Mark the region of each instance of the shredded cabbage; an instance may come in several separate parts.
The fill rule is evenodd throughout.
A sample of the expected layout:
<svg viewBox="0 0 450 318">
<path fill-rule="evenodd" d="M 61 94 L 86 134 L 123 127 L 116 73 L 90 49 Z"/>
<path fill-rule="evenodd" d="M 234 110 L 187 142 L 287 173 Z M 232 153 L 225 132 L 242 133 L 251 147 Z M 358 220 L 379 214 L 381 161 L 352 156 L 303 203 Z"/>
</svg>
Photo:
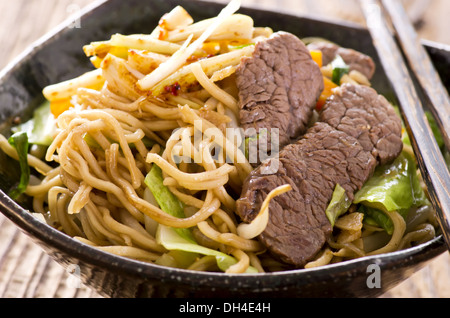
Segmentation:
<svg viewBox="0 0 450 318">
<path fill-rule="evenodd" d="M 341 79 L 344 75 L 349 73 L 350 68 L 349 67 L 344 61 L 340 55 L 337 55 L 335 59 L 333 60 L 331 64 L 332 68 L 332 80 L 336 85 L 340 85 Z"/>
<path fill-rule="evenodd" d="M 190 254 L 183 253 L 184 257 L 193 261 L 199 254 L 213 256 L 216 258 L 217 264 L 222 271 L 226 271 L 229 267 L 237 263 L 237 260 L 233 257 L 218 251 L 198 245 L 190 229 L 186 229 L 174 228 L 162 225 L 158 225 L 156 236 L 156 241 L 170 251 L 180 251 L 189 253 Z M 162 170 L 154 163 L 152 168 L 145 179 L 145 183 L 153 195 L 161 209 L 165 212 L 173 216 L 180 218 L 185 218 L 183 203 L 163 184 Z M 249 267 L 246 273 L 252 273 L 257 272 L 256 268 Z"/>
<path fill-rule="evenodd" d="M 35 110 L 31 119 L 24 123 L 19 125 L 12 128 L 13 133 L 24 132 L 27 134 L 29 144 L 35 144 L 45 146 L 49 146 L 53 140 L 56 130 L 56 123 L 55 119 L 50 110 L 50 104 L 47 100 Z"/>
<path fill-rule="evenodd" d="M 30 178 L 30 168 L 28 164 L 28 148 L 29 146 L 27 134 L 26 132 L 18 132 L 9 137 L 8 141 L 16 150 L 18 155 L 21 173 L 19 184 L 14 188 L 10 191 L 9 195 L 12 199 L 16 199 L 23 193 L 24 193 L 28 185 Z"/>
<path fill-rule="evenodd" d="M 199 254 L 204 255 L 215 256 L 217 264 L 220 269 L 225 272 L 229 267 L 237 263 L 237 260 L 233 257 L 218 251 L 198 245 L 198 244 L 187 239 L 178 234 L 175 229 L 164 225 L 159 225 L 156 238 L 157 242 L 169 250 L 176 250 Z M 249 266 L 246 273 L 257 273 L 257 270 L 253 267 Z"/>
<path fill-rule="evenodd" d="M 417 175 L 417 169 L 414 158 L 408 153 L 404 151 L 390 164 L 377 167 L 374 174 L 355 195 L 354 203 L 361 203 L 365 205 L 385 211 L 397 211 L 401 213 L 408 210 L 412 207 L 428 204 L 428 201 L 420 185 L 419 179 Z"/>
<path fill-rule="evenodd" d="M 332 226 L 334 226 L 335 222 L 339 216 L 345 213 L 349 208 L 352 202 L 348 198 L 346 194 L 345 189 L 338 184 L 337 184 L 333 193 L 332 198 L 325 212 L 327 217 L 329 220 Z"/>
</svg>

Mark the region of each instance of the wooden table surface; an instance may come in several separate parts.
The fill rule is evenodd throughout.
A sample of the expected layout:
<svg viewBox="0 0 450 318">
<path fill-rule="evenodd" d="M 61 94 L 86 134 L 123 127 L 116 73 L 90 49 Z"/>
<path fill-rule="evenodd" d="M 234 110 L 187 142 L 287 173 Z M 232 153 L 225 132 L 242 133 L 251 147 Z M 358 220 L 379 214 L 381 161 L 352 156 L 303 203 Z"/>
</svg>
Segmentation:
<svg viewBox="0 0 450 318">
<path fill-rule="evenodd" d="M 0 298 L 85 298 L 102 297 L 85 285 L 78 286 L 73 284 L 72 276 L 63 268 L 48 256 L 13 224 L 0 213 Z M 95 0 L 0 0 L 0 10 L 2 17 L 0 21 L 0 68 L 2 68 L 24 49 L 62 21 L 68 18 L 74 11 L 91 4 Z M 450 298 L 450 257 L 447 252 L 431 261 L 428 265 L 382 296 L 391 298 L 400 297 L 411 298 Z M 359 23 L 364 23 L 355 0 L 242 0 L 243 5 L 258 6 L 265 9 L 282 10 L 300 14 L 308 13 L 329 18 L 350 20 Z M 450 20 L 447 15 L 450 11 L 450 0 L 408 0 L 408 6 L 411 18 L 416 22 L 420 36 L 425 39 L 450 44 Z M 225 4 L 226 0 L 215 0 Z"/>
</svg>

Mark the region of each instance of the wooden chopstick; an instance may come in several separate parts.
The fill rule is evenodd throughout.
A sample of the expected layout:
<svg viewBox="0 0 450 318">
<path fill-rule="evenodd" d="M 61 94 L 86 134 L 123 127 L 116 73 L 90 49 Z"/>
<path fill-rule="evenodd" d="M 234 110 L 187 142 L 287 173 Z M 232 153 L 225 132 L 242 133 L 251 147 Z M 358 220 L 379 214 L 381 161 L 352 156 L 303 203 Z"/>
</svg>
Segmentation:
<svg viewBox="0 0 450 318">
<path fill-rule="evenodd" d="M 447 148 L 450 152 L 450 97 L 431 61 L 411 23 L 406 12 L 399 0 L 382 0 L 382 4 L 389 14 L 393 25 L 396 31 L 398 39 L 403 49 L 404 54 L 409 62 L 409 66 L 414 72 L 425 94 L 431 103 L 427 105 L 435 118 L 442 134 Z"/>
<path fill-rule="evenodd" d="M 360 4 L 367 21 L 367 26 L 371 34 L 373 42 L 387 76 L 397 96 L 405 124 L 422 176 L 427 187 L 431 202 L 438 215 L 444 238 L 450 250 L 450 174 L 426 117 L 421 101 L 414 86 L 400 49 L 397 45 L 382 13 L 382 9 L 377 0 L 360 0 Z"/>
</svg>

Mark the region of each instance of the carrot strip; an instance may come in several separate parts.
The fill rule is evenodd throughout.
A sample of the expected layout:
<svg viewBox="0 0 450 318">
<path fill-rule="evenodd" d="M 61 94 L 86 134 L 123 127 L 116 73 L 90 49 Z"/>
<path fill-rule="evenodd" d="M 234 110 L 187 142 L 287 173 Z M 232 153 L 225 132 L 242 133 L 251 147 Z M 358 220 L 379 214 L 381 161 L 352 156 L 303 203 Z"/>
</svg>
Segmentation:
<svg viewBox="0 0 450 318">
<path fill-rule="evenodd" d="M 320 68 L 323 66 L 323 61 L 322 52 L 317 50 L 314 50 L 310 51 L 311 56 L 313 60 L 317 63 Z"/>
<path fill-rule="evenodd" d="M 320 111 L 325 104 L 326 100 L 332 95 L 333 95 L 333 89 L 339 86 L 337 85 L 331 81 L 331 80 L 324 76 L 323 78 L 324 82 L 324 89 L 321 94 L 316 105 L 316 110 L 319 111 Z"/>
</svg>

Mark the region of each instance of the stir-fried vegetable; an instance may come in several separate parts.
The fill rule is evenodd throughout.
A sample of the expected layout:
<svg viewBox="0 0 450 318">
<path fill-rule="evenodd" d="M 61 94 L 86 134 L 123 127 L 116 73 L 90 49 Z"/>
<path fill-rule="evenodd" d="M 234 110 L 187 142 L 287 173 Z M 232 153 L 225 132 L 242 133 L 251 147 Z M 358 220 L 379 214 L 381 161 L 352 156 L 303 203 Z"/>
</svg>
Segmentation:
<svg viewBox="0 0 450 318">
<path fill-rule="evenodd" d="M 339 86 L 337 85 L 329 79 L 327 77 L 323 76 L 324 85 L 324 89 L 321 94 L 316 105 L 316 110 L 319 111 L 322 109 L 325 104 L 327 99 L 331 96 L 333 95 L 333 89 Z"/>
<path fill-rule="evenodd" d="M 29 144 L 35 144 L 45 146 L 49 146 L 53 140 L 56 130 L 55 119 L 50 110 L 50 103 L 47 101 L 40 106 L 36 109 L 34 113 L 32 118 L 26 122 L 13 128 L 12 130 L 14 133 L 23 132 L 27 134 Z"/>
<path fill-rule="evenodd" d="M 322 51 L 318 50 L 311 50 L 310 53 L 313 60 L 317 63 L 319 67 L 322 67 L 323 65 L 323 56 Z"/>
<path fill-rule="evenodd" d="M 163 225 L 159 225 L 157 235 L 157 242 L 164 246 L 167 250 L 177 250 L 192 253 L 210 256 L 214 256 L 216 260 L 218 266 L 222 271 L 226 271 L 229 267 L 237 263 L 235 258 L 224 253 L 208 248 L 204 247 L 181 236 L 172 228 Z M 253 267 L 249 267 L 246 272 L 249 273 L 255 273 L 258 271 Z"/>
<path fill-rule="evenodd" d="M 250 45 L 242 48 L 243 49 L 236 50 L 216 56 L 204 59 L 198 61 L 206 75 L 211 76 L 216 72 L 230 66 L 234 66 L 239 65 L 241 58 L 250 56 L 254 51 L 254 45 Z M 155 85 L 151 91 L 153 96 L 157 96 L 165 92 L 166 87 L 170 87 L 176 83 L 183 87 L 188 87 L 197 81 L 191 70 L 191 65 L 188 64 Z"/>
<path fill-rule="evenodd" d="M 242 237 L 248 239 L 252 239 L 258 236 L 263 232 L 266 227 L 269 220 L 269 205 L 271 200 L 277 196 L 292 190 L 291 185 L 285 184 L 274 189 L 268 194 L 263 203 L 257 216 L 249 224 L 245 223 L 240 224 L 237 229 L 237 233 Z"/>
<path fill-rule="evenodd" d="M 72 79 L 56 84 L 48 86 L 44 88 L 43 93 L 47 100 L 51 101 L 58 101 L 70 99 L 74 95 L 76 94 L 78 88 L 95 88 L 97 89 L 103 85 L 105 81 L 104 80 L 101 69 L 97 69 L 85 73 L 76 78 Z"/>
<path fill-rule="evenodd" d="M 349 208 L 352 202 L 348 198 L 346 194 L 345 189 L 338 184 L 337 184 L 333 193 L 332 198 L 325 212 L 327 217 L 333 227 L 338 217 L 345 213 Z"/>
<path fill-rule="evenodd" d="M 239 9 L 239 1 L 231 1 L 219 14 L 216 18 L 211 19 L 210 23 L 206 29 L 201 31 L 200 35 L 192 44 L 190 43 L 194 36 L 194 33 L 188 31 L 188 36 L 181 48 L 176 52 L 165 62 L 152 72 L 137 82 L 139 89 L 146 90 L 150 90 L 157 84 L 183 66 L 191 55 L 193 55 L 196 50 L 200 48 L 203 44 L 216 30 L 220 25 L 236 11 Z M 251 26 L 254 22 L 251 19 Z"/>
<path fill-rule="evenodd" d="M 349 67 L 345 62 L 340 55 L 337 55 L 335 59 L 333 60 L 331 64 L 332 68 L 332 80 L 335 84 L 340 85 L 341 79 L 344 74 L 348 74 L 349 72 Z"/>
<path fill-rule="evenodd" d="M 220 269 L 225 271 L 231 266 L 238 262 L 235 258 L 224 253 L 198 245 L 189 229 L 172 228 L 164 225 L 158 225 L 156 236 L 157 242 L 171 252 L 170 258 L 178 259 L 178 254 L 172 252 L 174 251 L 184 252 L 182 259 L 188 259 L 193 262 L 198 256 L 198 254 L 205 255 L 214 256 Z M 163 183 L 162 171 L 157 165 L 153 164 L 152 168 L 145 179 L 145 183 L 152 193 L 158 204 L 163 211 L 173 216 L 180 218 L 185 217 L 183 204 L 178 199 Z M 252 266 L 246 272 L 258 272 Z M 191 264 L 183 264 L 186 267 Z"/>
<path fill-rule="evenodd" d="M 9 195 L 12 199 L 16 199 L 23 193 L 24 193 L 28 185 L 30 178 L 30 168 L 28 164 L 28 158 L 27 160 L 28 152 L 28 146 L 29 146 L 27 134 L 26 132 L 18 132 L 9 137 L 8 141 L 16 150 L 18 155 L 20 168 L 21 172 L 21 175 L 19 183 L 15 188 L 10 191 Z"/>
<path fill-rule="evenodd" d="M 144 50 L 162 54 L 174 54 L 181 46 L 181 45 L 160 40 L 149 35 L 143 34 L 135 34 L 129 35 L 115 34 L 111 36 L 110 41 L 101 41 L 93 42 L 83 47 L 84 53 L 89 57 L 97 57 L 101 59 L 105 57 L 109 53 L 121 57 L 123 54 L 117 54 L 120 48 L 129 49 Z"/>
<path fill-rule="evenodd" d="M 226 40 L 232 38 L 251 39 L 253 28 L 253 19 L 247 15 L 237 14 L 233 14 L 225 17 L 218 27 L 214 29 L 208 39 L 210 41 L 215 41 Z M 214 18 L 210 18 L 194 23 L 183 28 L 179 28 L 176 30 L 166 32 L 165 40 L 176 43 L 185 41 L 191 34 L 196 38 L 198 38 L 205 33 L 205 31 L 218 19 Z"/>
<path fill-rule="evenodd" d="M 165 212 L 169 214 L 178 218 L 183 218 L 185 217 L 183 204 L 175 196 L 163 183 L 164 178 L 163 177 L 161 168 L 154 164 L 152 168 L 145 178 L 145 185 L 149 188 L 161 209 Z M 176 229 L 175 231 L 184 238 L 195 242 L 191 232 L 189 229 Z"/>
<path fill-rule="evenodd" d="M 367 181 L 363 187 L 355 194 L 354 203 L 361 203 L 365 205 L 385 211 L 397 211 L 401 213 L 408 210 L 412 207 L 427 204 L 428 201 L 421 187 L 417 174 L 417 170 L 415 162 L 411 155 L 404 151 L 393 163 L 378 167 L 375 172 L 373 177 Z"/>
<path fill-rule="evenodd" d="M 405 218 L 410 208 L 430 204 L 423 190 L 420 185 L 420 181 L 417 175 L 417 170 L 414 158 L 404 150 L 401 155 L 392 163 L 384 166 L 379 166 L 376 170 L 373 177 L 355 194 L 354 203 L 360 203 L 365 206 L 362 210 L 367 215 L 369 220 L 374 221 L 380 226 L 389 232 L 391 231 L 391 221 L 383 212 L 397 211 Z"/>
<path fill-rule="evenodd" d="M 362 205 L 361 205 L 358 212 L 362 212 L 364 215 L 364 223 L 367 224 L 377 227 L 380 227 L 385 230 L 387 234 L 391 235 L 393 234 L 394 226 L 391 219 L 390 218 L 386 213 L 378 209 Z"/>
</svg>

